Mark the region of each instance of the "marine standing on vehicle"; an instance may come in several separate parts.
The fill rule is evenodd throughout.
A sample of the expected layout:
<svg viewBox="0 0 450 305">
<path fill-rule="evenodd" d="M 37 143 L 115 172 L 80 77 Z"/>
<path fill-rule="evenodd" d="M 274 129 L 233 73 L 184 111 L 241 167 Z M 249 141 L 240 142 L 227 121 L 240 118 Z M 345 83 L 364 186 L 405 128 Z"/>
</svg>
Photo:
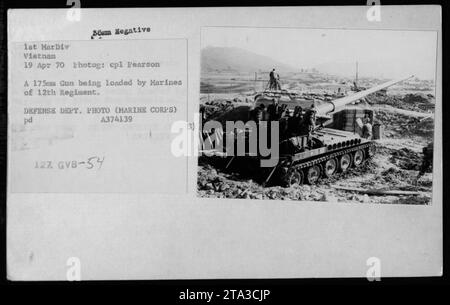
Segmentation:
<svg viewBox="0 0 450 305">
<path fill-rule="evenodd" d="M 270 72 L 269 77 L 269 90 L 281 90 L 281 88 L 279 80 L 279 74 L 275 75 L 275 69 L 274 69 Z"/>
</svg>

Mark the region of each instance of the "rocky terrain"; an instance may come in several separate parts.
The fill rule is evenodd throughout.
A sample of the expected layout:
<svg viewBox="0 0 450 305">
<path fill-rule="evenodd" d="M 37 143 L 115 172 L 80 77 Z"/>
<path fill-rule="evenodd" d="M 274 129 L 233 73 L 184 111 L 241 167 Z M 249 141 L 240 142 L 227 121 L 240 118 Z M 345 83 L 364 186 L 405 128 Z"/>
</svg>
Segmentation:
<svg viewBox="0 0 450 305">
<path fill-rule="evenodd" d="M 434 96 L 420 92 L 397 95 L 382 95 L 368 100 L 367 107 L 372 108 L 375 114 L 375 119 L 384 126 L 384 134 L 382 139 L 376 141 L 377 154 L 358 169 L 352 169 L 343 174 L 337 174 L 331 178 L 321 180 L 315 185 L 303 185 L 287 188 L 274 185 L 264 187 L 250 175 L 244 176 L 234 171 L 225 171 L 223 165 L 215 160 L 203 156 L 199 158 L 198 171 L 198 196 L 214 198 L 226 198 L 321 201 L 336 202 L 403 204 L 430 204 L 432 192 L 432 173 L 427 173 L 416 182 L 416 178 L 423 158 L 422 149 L 433 138 L 434 130 Z M 207 117 L 213 117 L 222 112 L 231 110 L 239 105 L 252 103 L 252 96 L 244 94 L 231 94 L 213 95 L 202 95 L 201 105 L 207 105 Z M 360 191 L 342 190 L 348 188 L 406 191 L 413 191 L 418 193 L 413 195 L 370 195 Z"/>
</svg>

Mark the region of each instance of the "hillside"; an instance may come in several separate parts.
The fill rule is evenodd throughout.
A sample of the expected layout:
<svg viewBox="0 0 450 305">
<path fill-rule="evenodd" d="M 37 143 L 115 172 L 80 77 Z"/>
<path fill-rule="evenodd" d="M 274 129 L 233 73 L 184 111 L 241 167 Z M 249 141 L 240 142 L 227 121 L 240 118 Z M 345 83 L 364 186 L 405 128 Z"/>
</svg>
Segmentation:
<svg viewBox="0 0 450 305">
<path fill-rule="evenodd" d="M 202 49 L 201 54 L 201 66 L 202 72 L 223 71 L 246 72 L 268 71 L 274 68 L 278 71 L 283 72 L 291 72 L 297 70 L 294 68 L 280 62 L 272 58 L 254 53 L 243 49 L 231 47 L 207 47 Z"/>
<path fill-rule="evenodd" d="M 422 79 L 433 79 L 434 75 L 428 75 L 426 65 L 429 63 L 415 63 L 414 67 L 405 67 L 404 63 L 392 61 L 375 60 L 373 61 L 367 61 L 359 62 L 358 72 L 360 77 L 388 78 L 389 79 L 402 77 L 408 75 L 415 75 Z M 322 73 L 333 75 L 355 78 L 356 70 L 355 62 L 328 62 L 315 66 L 315 68 Z"/>
</svg>

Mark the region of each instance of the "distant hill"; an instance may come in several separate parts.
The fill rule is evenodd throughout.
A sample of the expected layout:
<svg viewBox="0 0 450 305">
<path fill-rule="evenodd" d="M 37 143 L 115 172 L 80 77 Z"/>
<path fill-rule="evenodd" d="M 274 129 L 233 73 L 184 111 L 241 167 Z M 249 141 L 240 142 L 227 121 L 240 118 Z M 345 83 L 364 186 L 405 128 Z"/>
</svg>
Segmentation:
<svg viewBox="0 0 450 305">
<path fill-rule="evenodd" d="M 427 71 L 426 63 L 416 63 L 415 67 L 422 67 L 421 69 L 417 70 L 408 69 L 405 65 L 399 62 L 379 61 L 380 60 L 373 61 L 359 62 L 358 73 L 360 77 L 391 78 L 396 78 L 414 74 L 415 75 L 419 75 L 421 71 Z M 328 62 L 315 66 L 315 68 L 322 73 L 333 75 L 349 77 L 354 78 L 356 73 L 356 62 Z"/>
<path fill-rule="evenodd" d="M 201 68 L 202 72 L 223 71 L 225 70 L 239 72 L 249 72 L 268 71 L 274 68 L 280 72 L 289 72 L 296 71 L 296 69 L 280 62 L 272 58 L 254 53 L 243 49 L 232 47 L 207 47 L 201 50 Z"/>
</svg>

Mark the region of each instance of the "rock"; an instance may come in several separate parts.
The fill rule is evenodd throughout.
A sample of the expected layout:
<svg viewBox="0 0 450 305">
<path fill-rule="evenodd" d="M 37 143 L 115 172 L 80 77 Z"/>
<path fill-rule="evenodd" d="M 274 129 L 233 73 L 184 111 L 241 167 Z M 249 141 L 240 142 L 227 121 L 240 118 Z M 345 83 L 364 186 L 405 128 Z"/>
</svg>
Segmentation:
<svg viewBox="0 0 450 305">
<path fill-rule="evenodd" d="M 200 189 L 204 189 L 206 187 L 207 181 L 203 179 L 199 180 L 198 179 L 198 184 Z"/>
<path fill-rule="evenodd" d="M 241 197 L 239 198 L 243 198 L 248 199 L 250 196 L 249 192 L 247 191 L 249 190 L 245 190 L 241 192 L 239 196 Z"/>
<path fill-rule="evenodd" d="M 355 201 L 359 201 L 359 196 L 358 196 L 354 194 L 350 196 L 350 200 Z"/>
<path fill-rule="evenodd" d="M 322 194 L 316 193 L 314 193 L 313 196 L 313 200 L 316 201 L 323 201 L 322 197 L 323 198 Z"/>
<path fill-rule="evenodd" d="M 364 201 L 364 196 L 360 195 L 357 195 L 355 199 L 357 201 L 363 203 Z"/>
<path fill-rule="evenodd" d="M 276 192 L 272 191 L 271 191 L 266 195 L 271 199 L 275 199 L 277 196 Z"/>
<path fill-rule="evenodd" d="M 322 196 L 321 200 L 323 201 L 332 202 L 336 202 L 338 201 L 336 197 L 333 194 L 329 193 L 324 193 Z"/>
<path fill-rule="evenodd" d="M 305 192 L 311 192 L 311 187 L 308 185 L 303 185 L 303 188 Z"/>
<path fill-rule="evenodd" d="M 217 188 L 220 192 L 223 192 L 230 188 L 230 186 L 228 184 L 224 183 L 220 183 Z"/>
</svg>

